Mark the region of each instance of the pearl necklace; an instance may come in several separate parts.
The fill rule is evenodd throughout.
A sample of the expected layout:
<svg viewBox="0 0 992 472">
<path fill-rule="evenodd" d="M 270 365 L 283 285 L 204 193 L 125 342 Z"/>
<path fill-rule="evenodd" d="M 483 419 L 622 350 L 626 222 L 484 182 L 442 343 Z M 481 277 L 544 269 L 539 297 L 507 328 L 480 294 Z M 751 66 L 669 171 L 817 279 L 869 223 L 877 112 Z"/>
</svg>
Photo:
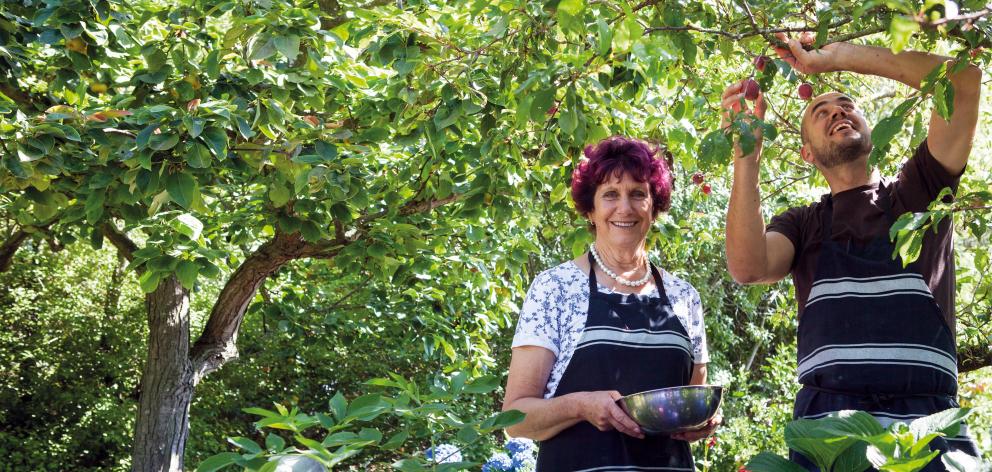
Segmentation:
<svg viewBox="0 0 992 472">
<path fill-rule="evenodd" d="M 595 248 L 595 244 L 590 244 L 590 252 L 601 270 L 620 284 L 631 287 L 638 287 L 644 285 L 650 280 L 652 275 L 650 269 L 649 262 L 646 262 L 646 273 L 640 280 L 630 281 L 621 277 L 611 270 L 604 264 Z"/>
</svg>

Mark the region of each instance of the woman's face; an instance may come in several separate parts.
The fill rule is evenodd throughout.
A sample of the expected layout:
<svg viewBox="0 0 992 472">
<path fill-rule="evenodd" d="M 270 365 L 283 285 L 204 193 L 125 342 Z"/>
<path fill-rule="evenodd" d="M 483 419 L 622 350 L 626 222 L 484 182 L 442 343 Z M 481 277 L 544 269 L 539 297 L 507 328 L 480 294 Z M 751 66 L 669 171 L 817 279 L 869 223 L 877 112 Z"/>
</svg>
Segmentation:
<svg viewBox="0 0 992 472">
<path fill-rule="evenodd" d="M 596 239 L 598 243 L 620 248 L 625 247 L 633 249 L 644 244 L 645 237 L 653 222 L 652 212 L 653 204 L 649 183 L 638 182 L 625 173 L 620 179 L 609 178 L 597 187 L 594 199 L 594 209 L 587 215 L 595 227 Z"/>
</svg>

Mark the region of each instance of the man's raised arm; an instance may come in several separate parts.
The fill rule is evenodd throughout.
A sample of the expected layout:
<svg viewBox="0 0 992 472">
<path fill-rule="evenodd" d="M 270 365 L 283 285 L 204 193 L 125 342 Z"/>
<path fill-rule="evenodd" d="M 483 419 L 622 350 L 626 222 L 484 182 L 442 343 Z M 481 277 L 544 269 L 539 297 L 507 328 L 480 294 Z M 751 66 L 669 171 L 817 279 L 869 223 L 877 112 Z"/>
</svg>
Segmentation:
<svg viewBox="0 0 992 472">
<path fill-rule="evenodd" d="M 760 179 L 761 127 L 755 127 L 756 145 L 752 154 L 745 156 L 738 144 L 734 144 L 734 178 L 727 217 L 726 238 L 726 249 L 728 269 L 735 281 L 746 284 L 777 282 L 787 275 L 794 256 L 795 250 L 790 240 L 780 233 L 766 233 L 760 206 Z M 747 113 L 762 119 L 766 108 L 763 97 L 760 93 L 754 104 L 754 111 L 749 110 L 745 104 L 742 83 L 737 83 L 727 88 L 722 97 L 723 117 L 723 129 L 729 122 L 729 113 Z"/>
<path fill-rule="evenodd" d="M 919 90 L 923 79 L 935 68 L 941 64 L 955 59 L 948 57 L 916 51 L 905 51 L 894 55 L 889 49 L 843 43 L 834 43 L 817 50 L 807 51 L 802 48 L 803 43 L 812 44 L 813 35 L 802 35 L 797 39 L 789 39 L 780 32 L 779 39 L 785 40 L 790 49 L 776 48 L 780 56 L 801 72 L 809 74 L 834 71 L 848 71 L 879 76 L 892 79 Z M 959 71 L 948 75 L 954 89 L 953 111 L 950 122 L 943 120 L 935 109 L 930 120 L 928 142 L 930 152 L 952 176 L 960 174 L 966 165 L 971 149 L 978 118 L 981 83 L 981 70 L 972 64 Z"/>
</svg>

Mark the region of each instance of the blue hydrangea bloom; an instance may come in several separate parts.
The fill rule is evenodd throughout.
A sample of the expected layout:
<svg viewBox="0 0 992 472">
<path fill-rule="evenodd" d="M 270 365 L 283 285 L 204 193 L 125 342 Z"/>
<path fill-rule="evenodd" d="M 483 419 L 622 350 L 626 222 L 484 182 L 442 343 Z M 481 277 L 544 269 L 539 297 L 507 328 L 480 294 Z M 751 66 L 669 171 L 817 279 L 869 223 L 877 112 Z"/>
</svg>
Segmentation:
<svg viewBox="0 0 992 472">
<path fill-rule="evenodd" d="M 532 451 L 522 451 L 512 455 L 512 465 L 515 472 L 531 471 L 535 469 L 536 465 L 536 459 Z"/>
<path fill-rule="evenodd" d="M 537 449 L 535 442 L 526 438 L 512 438 L 506 442 L 505 447 L 511 456 L 523 452 L 525 452 L 533 454 Z"/>
<path fill-rule="evenodd" d="M 430 461 L 437 463 L 445 463 L 462 462 L 462 456 L 460 450 L 456 446 L 449 444 L 441 444 L 432 449 L 433 448 L 428 448 L 425 452 L 425 457 Z"/>
<path fill-rule="evenodd" d="M 482 472 L 507 472 L 513 470 L 513 462 L 508 454 L 500 452 L 493 454 L 487 462 L 482 466 Z"/>
</svg>

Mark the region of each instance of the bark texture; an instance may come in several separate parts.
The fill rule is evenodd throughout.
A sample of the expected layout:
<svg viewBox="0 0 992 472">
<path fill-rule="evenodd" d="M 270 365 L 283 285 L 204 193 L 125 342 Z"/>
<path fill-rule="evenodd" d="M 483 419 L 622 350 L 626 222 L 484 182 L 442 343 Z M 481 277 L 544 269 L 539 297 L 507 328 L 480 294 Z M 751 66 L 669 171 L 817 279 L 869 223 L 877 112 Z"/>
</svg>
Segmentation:
<svg viewBox="0 0 992 472">
<path fill-rule="evenodd" d="M 136 421 L 131 470 L 147 472 L 183 471 L 183 457 L 189 426 L 188 416 L 195 385 L 194 370 L 189 358 L 190 332 L 190 304 L 189 293 L 173 275 L 162 281 L 153 293 L 146 295 L 146 306 L 149 326 L 148 353 L 142 375 L 138 416 Z"/>
</svg>

